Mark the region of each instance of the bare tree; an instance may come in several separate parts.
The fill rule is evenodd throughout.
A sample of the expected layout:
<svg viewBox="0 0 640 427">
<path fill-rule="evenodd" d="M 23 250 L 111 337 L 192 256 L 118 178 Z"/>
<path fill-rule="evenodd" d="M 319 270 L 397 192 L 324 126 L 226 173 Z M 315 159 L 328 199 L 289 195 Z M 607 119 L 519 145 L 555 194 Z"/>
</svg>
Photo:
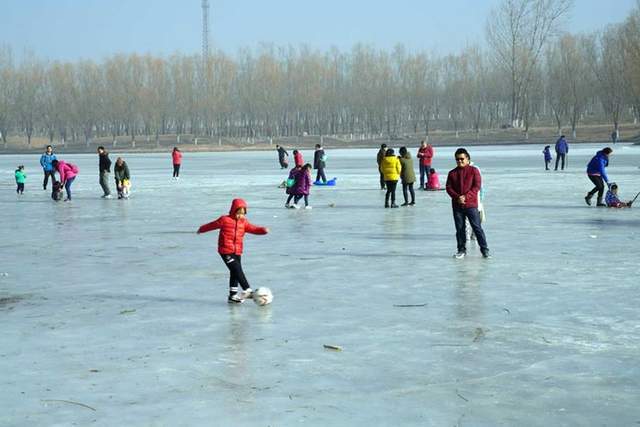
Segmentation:
<svg viewBox="0 0 640 427">
<path fill-rule="evenodd" d="M 487 25 L 487 37 L 497 64 L 505 68 L 509 72 L 511 93 L 511 120 L 514 127 L 520 124 L 523 113 L 523 101 L 531 83 L 534 71 L 539 62 L 542 53 L 550 38 L 557 34 L 563 17 L 567 15 L 572 5 L 572 0 L 504 0 L 498 8 L 493 10 Z"/>
</svg>

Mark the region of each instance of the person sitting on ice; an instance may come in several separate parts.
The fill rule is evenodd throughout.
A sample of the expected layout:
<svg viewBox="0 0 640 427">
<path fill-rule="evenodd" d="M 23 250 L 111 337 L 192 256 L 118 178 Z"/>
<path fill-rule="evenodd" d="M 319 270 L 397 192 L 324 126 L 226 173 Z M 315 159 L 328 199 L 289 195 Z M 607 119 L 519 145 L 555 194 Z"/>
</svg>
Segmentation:
<svg viewBox="0 0 640 427">
<path fill-rule="evenodd" d="M 626 202 L 622 202 L 618 197 L 617 192 L 618 194 L 618 187 L 616 183 L 612 183 L 609 188 L 606 194 L 605 199 L 607 207 L 616 208 L 624 208 L 632 206 L 633 201 Z"/>
<path fill-rule="evenodd" d="M 435 169 L 431 168 L 430 171 L 426 189 L 428 190 L 426 191 L 435 191 L 442 190 L 439 179 L 439 177 Z"/>
</svg>

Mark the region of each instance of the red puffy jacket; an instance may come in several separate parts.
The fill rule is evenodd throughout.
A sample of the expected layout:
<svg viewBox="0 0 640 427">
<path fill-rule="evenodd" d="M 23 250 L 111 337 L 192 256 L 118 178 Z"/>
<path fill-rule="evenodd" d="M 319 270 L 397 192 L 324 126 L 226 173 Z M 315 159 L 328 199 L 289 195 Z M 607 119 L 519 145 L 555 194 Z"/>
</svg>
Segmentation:
<svg viewBox="0 0 640 427">
<path fill-rule="evenodd" d="M 241 199 L 233 199 L 229 214 L 220 217 L 214 221 L 203 225 L 198 229 L 198 233 L 203 233 L 214 230 L 220 229 L 218 244 L 218 252 L 223 255 L 231 255 L 229 254 L 241 255 L 243 251 L 243 239 L 245 233 L 257 234 L 262 235 L 267 234 L 267 229 L 263 227 L 255 226 L 245 219 L 237 220 L 235 216 L 236 211 L 240 208 L 247 210 L 247 205 L 245 201 Z"/>
<path fill-rule="evenodd" d="M 446 190 L 452 199 L 452 203 L 453 207 L 468 208 L 478 208 L 478 193 L 482 187 L 480 170 L 473 166 L 469 165 L 465 167 L 457 167 L 449 172 L 446 184 Z M 463 195 L 465 196 L 465 205 L 458 204 L 458 197 Z"/>
<path fill-rule="evenodd" d="M 176 150 L 175 149 L 172 153 L 172 163 L 175 165 L 179 165 L 181 164 L 182 154 L 180 151 Z"/>
<path fill-rule="evenodd" d="M 303 166 L 304 162 L 302 153 L 299 150 L 294 156 L 294 162 L 296 166 Z"/>
</svg>

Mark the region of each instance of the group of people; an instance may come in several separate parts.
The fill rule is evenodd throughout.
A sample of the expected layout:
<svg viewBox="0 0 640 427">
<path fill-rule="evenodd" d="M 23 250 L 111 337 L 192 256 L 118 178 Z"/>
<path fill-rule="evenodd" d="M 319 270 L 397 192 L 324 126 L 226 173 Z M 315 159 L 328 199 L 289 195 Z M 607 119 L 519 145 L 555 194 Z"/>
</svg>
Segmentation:
<svg viewBox="0 0 640 427">
<path fill-rule="evenodd" d="M 57 201 L 62 199 L 62 188 L 66 193 L 65 201 L 72 201 L 71 187 L 80 171 L 77 165 L 60 160 L 55 156 L 52 145 L 47 145 L 45 151 L 40 158 L 40 164 L 44 172 L 43 189 L 47 190 L 50 177 L 52 184 L 51 198 Z M 113 167 L 114 178 L 118 199 L 129 199 L 131 184 L 131 178 L 129 168 L 126 162 L 122 157 L 118 157 Z M 102 198 L 111 200 L 112 196 L 109 181 L 112 163 L 108 152 L 103 145 L 97 148 L 98 160 L 99 184 L 103 192 Z M 172 152 L 173 178 L 178 180 L 182 161 L 182 154 L 178 147 L 174 147 Z M 15 172 L 15 176 L 17 187 L 16 192 L 20 195 L 24 193 L 26 175 L 24 165 L 19 165 Z M 58 173 L 58 179 L 55 178 Z"/>
<path fill-rule="evenodd" d="M 316 144 L 314 152 L 313 169 L 317 170 L 316 178 L 314 182 L 320 184 L 326 184 L 327 180 L 325 172 L 327 156 L 325 151 L 321 144 Z M 278 154 L 278 159 L 281 169 L 287 169 L 289 165 L 288 157 L 289 155 L 285 148 L 279 145 L 276 145 L 276 149 Z M 301 151 L 294 149 L 292 153 L 294 158 L 294 169 L 299 168 L 304 168 L 306 167 L 303 156 Z M 308 164 L 310 168 L 312 166 Z"/>
<path fill-rule="evenodd" d="M 413 160 L 409 152 L 406 147 L 401 147 L 399 151 L 399 156 L 396 157 L 394 150 L 390 148 L 385 144 L 381 144 L 380 150 L 378 151 L 377 158 L 378 169 L 380 177 L 380 190 L 386 190 L 384 208 L 398 208 L 395 194 L 398 181 L 401 180 L 404 202 L 401 206 L 411 206 L 415 205 L 415 195 L 414 186 L 416 179 Z M 434 156 L 434 150 L 432 146 L 423 141 L 416 155 L 419 160 L 420 190 L 434 191 L 440 189 L 439 178 L 436 171 L 432 167 L 432 160 Z"/>
<path fill-rule="evenodd" d="M 565 135 L 561 135 L 559 139 L 556 141 L 555 146 L 556 159 L 555 166 L 554 170 L 557 171 L 560 164 L 561 170 L 565 170 L 565 166 L 568 166 L 567 157 L 569 150 L 569 146 L 566 140 Z M 546 145 L 543 150 L 543 154 L 545 165 L 545 170 L 550 170 L 549 167 L 553 159 L 550 150 L 550 145 Z"/>
</svg>

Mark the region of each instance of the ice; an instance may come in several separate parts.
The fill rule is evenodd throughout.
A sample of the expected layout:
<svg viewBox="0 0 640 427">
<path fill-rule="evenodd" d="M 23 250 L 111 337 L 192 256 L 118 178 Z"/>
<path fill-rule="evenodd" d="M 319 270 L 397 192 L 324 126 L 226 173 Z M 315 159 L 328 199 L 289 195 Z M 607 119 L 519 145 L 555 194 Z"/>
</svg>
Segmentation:
<svg viewBox="0 0 640 427">
<path fill-rule="evenodd" d="M 639 211 L 588 208 L 582 199 L 591 185 L 584 172 L 587 161 L 601 145 L 571 145 L 568 171 L 545 172 L 541 146 L 470 147 L 472 158 L 481 169 L 485 181 L 487 220 L 484 226 L 493 258 L 485 261 L 473 242 L 464 261 L 451 258 L 456 248 L 449 198 L 445 192 L 417 192 L 417 206 L 385 211 L 378 181 L 374 150 L 328 150 L 327 178 L 338 177 L 337 187 L 312 188 L 312 211 L 285 210 L 285 191 L 276 187 L 285 177 L 274 152 L 185 153 L 180 181 L 172 181 L 170 154 L 123 154 L 132 172 L 132 197 L 125 201 L 100 199 L 96 155 L 62 155 L 80 166 L 72 203 L 54 203 L 42 189 L 38 155 L 1 156 L 0 325 L 0 425 L 231 425 L 235 426 L 340 425 L 539 425 L 632 425 L 640 422 L 640 313 L 638 309 Z M 271 287 L 275 297 L 272 305 L 260 307 L 250 303 L 230 307 L 226 301 L 228 274 L 216 251 L 217 233 L 195 235 L 196 227 L 227 212 L 233 197 L 244 197 L 249 204 L 249 220 L 272 229 L 268 236 L 246 236 L 243 263 L 252 287 Z M 640 192 L 640 147 L 617 144 L 608 170 L 625 200 Z M 443 183 L 453 163 L 453 148 L 436 147 L 435 166 Z M 16 196 L 12 171 L 24 163 L 28 177 L 24 196 Z"/>
</svg>

